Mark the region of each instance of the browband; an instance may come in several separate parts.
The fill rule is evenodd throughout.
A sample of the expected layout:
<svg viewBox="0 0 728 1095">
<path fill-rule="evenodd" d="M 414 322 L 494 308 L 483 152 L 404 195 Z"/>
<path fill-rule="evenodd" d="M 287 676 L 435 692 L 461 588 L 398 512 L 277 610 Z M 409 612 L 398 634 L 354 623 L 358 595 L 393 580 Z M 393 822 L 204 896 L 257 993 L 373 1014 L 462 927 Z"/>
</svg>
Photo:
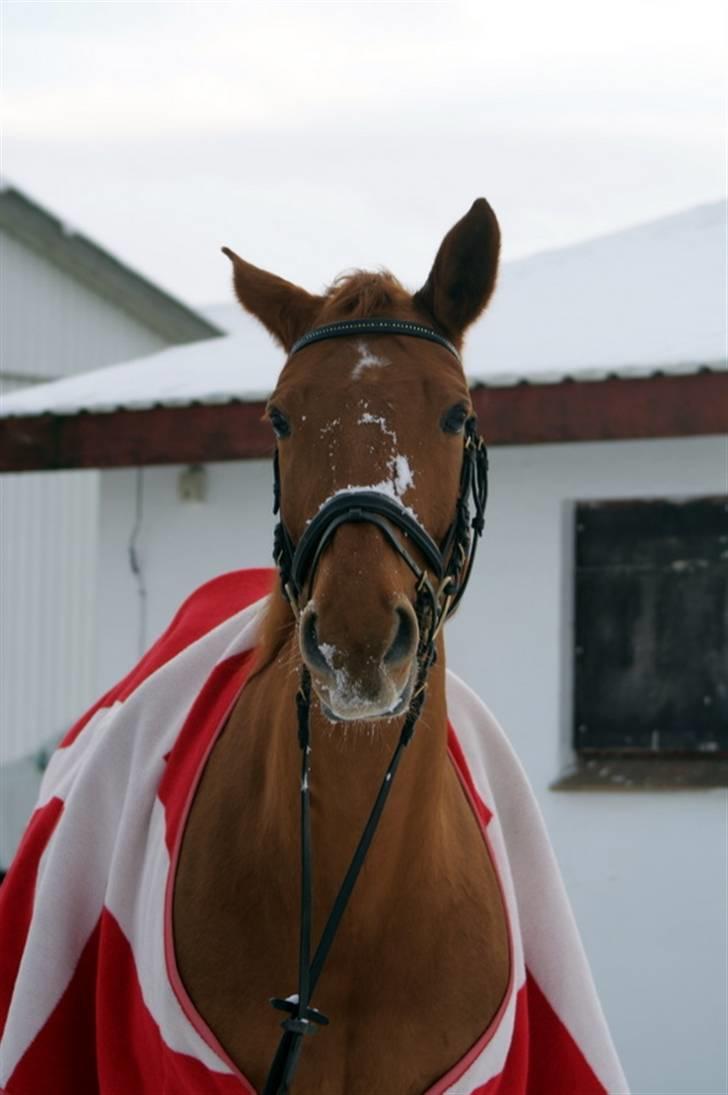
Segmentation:
<svg viewBox="0 0 728 1095">
<path fill-rule="evenodd" d="M 434 330 L 426 326 L 411 322 L 386 318 L 372 317 L 368 318 L 334 322 L 311 330 L 296 341 L 290 349 L 289 356 L 313 343 L 327 339 L 367 333 L 401 334 L 428 340 L 444 347 L 461 362 L 460 354 L 452 342 Z"/>
</svg>

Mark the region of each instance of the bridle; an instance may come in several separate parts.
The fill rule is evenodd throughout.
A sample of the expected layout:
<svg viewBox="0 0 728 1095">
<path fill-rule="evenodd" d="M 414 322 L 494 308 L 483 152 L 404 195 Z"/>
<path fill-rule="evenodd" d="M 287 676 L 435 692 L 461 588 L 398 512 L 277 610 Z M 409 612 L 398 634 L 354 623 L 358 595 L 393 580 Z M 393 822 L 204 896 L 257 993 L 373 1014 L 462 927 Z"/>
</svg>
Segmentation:
<svg viewBox="0 0 728 1095">
<path fill-rule="evenodd" d="M 281 516 L 274 532 L 274 558 L 279 570 L 283 592 L 297 618 L 305 594 L 310 593 L 321 556 L 338 528 L 345 523 L 371 523 L 378 527 L 390 545 L 403 559 L 416 578 L 417 588 L 429 615 L 429 620 L 417 619 L 421 629 L 424 622 L 429 643 L 434 642 L 444 622 L 455 610 L 461 599 L 472 569 L 478 538 L 482 534 L 487 496 L 487 450 L 478 434 L 476 418 L 472 416 L 465 422 L 462 466 L 454 519 L 439 546 L 409 510 L 389 496 L 373 489 L 347 490 L 336 494 L 326 502 L 308 524 L 299 542 L 295 544 Z M 290 355 L 315 342 L 357 333 L 400 333 L 438 343 L 443 346 L 460 361 L 460 356 L 452 343 L 434 330 L 417 324 L 389 319 L 372 318 L 330 324 L 310 331 L 293 345 Z M 280 513 L 281 493 L 277 448 L 274 459 L 274 513 Z M 392 525 L 419 551 L 426 564 L 421 566 L 392 531 Z M 427 573 L 428 569 L 434 574 L 436 585 Z M 475 513 L 470 517 L 471 502 Z"/>
<path fill-rule="evenodd" d="M 274 536 L 274 558 L 279 570 L 282 590 L 297 620 L 311 593 L 320 558 L 340 526 L 349 523 L 373 523 L 414 574 L 416 581 L 415 611 L 419 628 L 416 678 L 401 733 L 358 845 L 331 910 L 314 957 L 310 960 L 311 896 L 311 836 L 309 782 L 310 739 L 309 726 L 311 679 L 304 664 L 297 696 L 298 736 L 302 757 L 301 786 L 301 902 L 298 993 L 291 997 L 271 999 L 273 1006 L 289 1014 L 281 1025 L 284 1031 L 268 1075 L 263 1095 L 286 1095 L 307 1034 L 315 1033 L 317 1025 L 328 1025 L 328 1019 L 309 1004 L 376 829 L 403 753 L 412 736 L 425 698 L 428 672 L 436 657 L 436 641 L 443 624 L 459 604 L 471 574 L 478 540 L 483 531 L 487 492 L 487 451 L 474 415 L 465 421 L 461 475 L 454 519 L 439 545 L 408 509 L 384 493 L 371 489 L 342 491 L 326 501 L 306 527 L 298 543 L 294 541 L 280 515 Z M 439 344 L 460 360 L 456 346 L 437 332 L 423 325 L 386 318 L 377 317 L 333 323 L 311 330 L 292 346 L 289 357 L 317 341 L 363 333 L 387 333 L 415 337 Z M 274 513 L 281 513 L 281 491 L 277 448 L 274 461 Z M 424 561 L 422 565 L 412 553 L 413 547 Z"/>
</svg>

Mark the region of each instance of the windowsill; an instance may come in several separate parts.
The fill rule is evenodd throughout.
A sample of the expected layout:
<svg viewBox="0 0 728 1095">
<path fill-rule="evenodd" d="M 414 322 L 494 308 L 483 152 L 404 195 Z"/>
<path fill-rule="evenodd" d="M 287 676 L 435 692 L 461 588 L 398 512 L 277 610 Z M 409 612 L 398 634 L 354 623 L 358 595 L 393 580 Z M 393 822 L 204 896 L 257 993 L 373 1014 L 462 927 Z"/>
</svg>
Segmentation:
<svg viewBox="0 0 728 1095">
<path fill-rule="evenodd" d="M 666 757 L 605 754 L 578 757 L 550 786 L 551 791 L 628 791 L 689 790 L 728 787 L 728 758 L 725 754 L 701 757 L 674 756 Z"/>
</svg>

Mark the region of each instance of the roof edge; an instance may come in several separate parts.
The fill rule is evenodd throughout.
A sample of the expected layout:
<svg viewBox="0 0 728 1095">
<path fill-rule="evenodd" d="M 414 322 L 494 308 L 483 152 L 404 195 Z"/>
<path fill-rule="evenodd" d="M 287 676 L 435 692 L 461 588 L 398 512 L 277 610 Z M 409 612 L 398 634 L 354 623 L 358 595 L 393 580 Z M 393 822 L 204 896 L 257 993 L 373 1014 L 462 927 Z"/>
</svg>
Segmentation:
<svg viewBox="0 0 728 1095">
<path fill-rule="evenodd" d="M 0 190 L 0 226 L 20 242 L 37 252 L 90 289 L 126 312 L 172 344 L 181 344 L 224 335 L 225 331 L 208 319 L 114 257 L 106 250 L 81 233 L 77 232 L 15 187 L 7 185 Z"/>
<path fill-rule="evenodd" d="M 611 379 L 629 380 L 728 372 L 728 360 L 701 360 L 658 366 L 595 367 L 572 370 L 558 370 L 519 374 L 509 373 L 467 377 L 471 392 L 504 388 L 537 387 L 551 388 L 569 384 L 592 384 Z M 34 386 L 23 391 L 8 393 L 0 399 L 0 419 L 37 417 L 47 414 L 64 417 L 80 414 L 109 414 L 117 412 L 134 412 L 156 408 L 184 408 L 199 404 L 219 406 L 231 403 L 246 403 L 257 404 L 269 398 L 273 387 L 251 387 L 243 392 L 217 387 L 206 393 L 194 396 L 177 393 L 155 397 L 145 394 L 120 400 L 108 399 L 91 406 L 83 405 L 83 401 L 66 400 L 65 406 L 14 411 L 12 407 L 16 394 L 21 402 L 28 393 L 34 394 L 38 387 Z M 74 382 L 76 378 L 72 376 L 44 382 L 39 388 L 56 390 Z M 93 378 L 95 373 L 101 374 L 118 366 L 105 366 L 83 375 L 87 378 Z M 130 364 L 148 364 L 149 356 Z M 168 348 L 158 353 L 170 353 Z"/>
<path fill-rule="evenodd" d="M 728 372 L 628 379 L 612 378 L 587 384 L 533 385 L 472 390 L 472 396 L 482 432 L 489 445 L 521 445 L 706 436 L 728 433 Z M 200 404 L 132 411 L 32 416 L 0 420 L 0 472 L 6 472 L 197 463 L 269 458 L 274 446 L 270 428 L 262 419 L 264 404 L 236 402 L 216 406 Z"/>
</svg>

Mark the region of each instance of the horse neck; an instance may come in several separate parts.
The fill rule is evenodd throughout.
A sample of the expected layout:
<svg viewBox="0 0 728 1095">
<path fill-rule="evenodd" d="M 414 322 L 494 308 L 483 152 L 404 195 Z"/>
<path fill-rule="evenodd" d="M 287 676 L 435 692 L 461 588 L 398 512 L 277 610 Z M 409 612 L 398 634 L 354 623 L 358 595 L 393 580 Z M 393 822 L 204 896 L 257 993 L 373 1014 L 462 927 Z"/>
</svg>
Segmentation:
<svg viewBox="0 0 728 1095">
<path fill-rule="evenodd" d="M 400 736 L 403 718 L 367 723 L 330 723 L 322 714 L 314 697 L 310 709 L 310 785 L 317 873 L 332 886 L 339 883 L 358 840 Z M 368 881 L 371 900 L 377 901 L 377 889 L 390 892 L 393 879 L 402 878 L 423 863 L 422 849 L 427 848 L 426 864 L 433 868 L 441 842 L 438 828 L 445 822 L 447 757 L 444 649 L 440 638 L 437 661 L 428 674 L 426 699 L 413 737 L 402 758 L 380 825 L 378 839 L 388 852 L 378 868 L 378 884 L 373 878 Z M 284 860 L 297 860 L 301 756 L 297 738 L 295 696 L 300 680 L 300 657 L 293 624 L 284 629 L 278 620 L 275 631 L 279 639 L 255 673 L 255 699 L 247 713 L 245 734 L 250 735 L 252 771 L 266 774 L 257 785 L 263 789 L 261 806 L 268 845 L 272 840 Z"/>
</svg>

